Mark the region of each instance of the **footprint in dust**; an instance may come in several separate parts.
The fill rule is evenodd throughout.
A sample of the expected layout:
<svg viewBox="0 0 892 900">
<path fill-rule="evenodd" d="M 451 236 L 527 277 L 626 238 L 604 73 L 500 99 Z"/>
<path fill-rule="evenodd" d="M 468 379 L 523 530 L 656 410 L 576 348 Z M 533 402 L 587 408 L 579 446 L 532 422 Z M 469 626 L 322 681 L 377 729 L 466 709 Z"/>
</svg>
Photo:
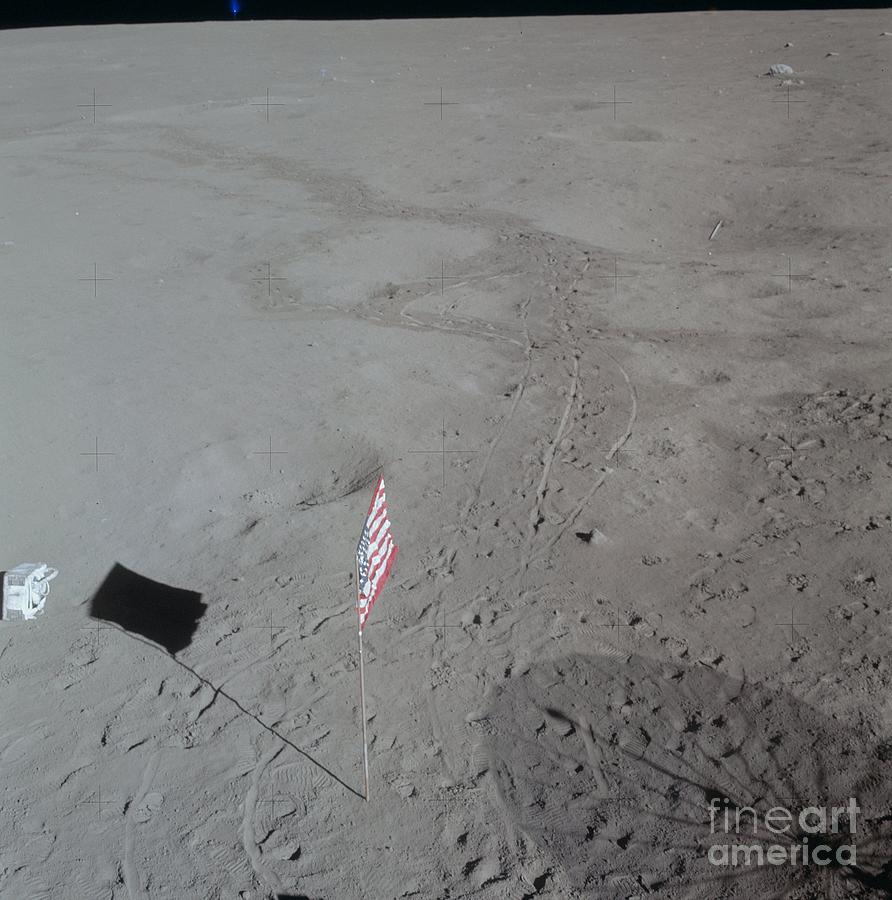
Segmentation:
<svg viewBox="0 0 892 900">
<path fill-rule="evenodd" d="M 495 795 L 515 828 L 551 857 L 573 885 L 604 898 L 627 897 L 633 884 L 637 893 L 676 891 L 687 900 L 720 900 L 741 895 L 764 898 L 892 898 L 892 781 L 887 777 L 892 741 L 876 745 L 860 729 L 827 717 L 780 690 L 738 681 L 704 666 L 685 670 L 636 655 L 623 659 L 577 655 L 544 662 L 499 685 L 491 695 L 488 718 L 489 775 Z M 733 847 L 744 845 L 744 861 Z"/>
<path fill-rule="evenodd" d="M 136 822 L 141 823 L 148 822 L 163 803 L 164 799 L 163 795 L 159 792 L 148 792 L 134 812 L 134 818 Z"/>
</svg>

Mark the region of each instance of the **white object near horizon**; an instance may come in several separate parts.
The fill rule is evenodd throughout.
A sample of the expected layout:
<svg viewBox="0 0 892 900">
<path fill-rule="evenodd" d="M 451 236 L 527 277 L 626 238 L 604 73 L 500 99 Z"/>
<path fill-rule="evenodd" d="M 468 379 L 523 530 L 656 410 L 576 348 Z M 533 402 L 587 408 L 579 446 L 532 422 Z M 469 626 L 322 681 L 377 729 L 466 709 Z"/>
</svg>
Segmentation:
<svg viewBox="0 0 892 900">
<path fill-rule="evenodd" d="M 3 577 L 2 620 L 33 620 L 44 613 L 46 600 L 49 590 L 49 583 L 59 572 L 45 563 L 35 564 L 25 563 L 5 572 Z"/>
</svg>

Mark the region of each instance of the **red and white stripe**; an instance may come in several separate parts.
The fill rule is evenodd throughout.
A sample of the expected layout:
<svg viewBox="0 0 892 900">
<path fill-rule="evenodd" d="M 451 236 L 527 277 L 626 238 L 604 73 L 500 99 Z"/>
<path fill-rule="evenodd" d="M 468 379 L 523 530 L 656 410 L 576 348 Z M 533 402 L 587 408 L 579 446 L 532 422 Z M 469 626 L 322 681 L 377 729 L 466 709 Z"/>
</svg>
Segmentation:
<svg viewBox="0 0 892 900">
<path fill-rule="evenodd" d="M 374 603 L 382 590 L 390 572 L 398 550 L 390 529 L 383 476 L 381 476 L 375 488 L 357 551 L 358 585 L 358 610 L 360 630 L 362 629 Z"/>
</svg>

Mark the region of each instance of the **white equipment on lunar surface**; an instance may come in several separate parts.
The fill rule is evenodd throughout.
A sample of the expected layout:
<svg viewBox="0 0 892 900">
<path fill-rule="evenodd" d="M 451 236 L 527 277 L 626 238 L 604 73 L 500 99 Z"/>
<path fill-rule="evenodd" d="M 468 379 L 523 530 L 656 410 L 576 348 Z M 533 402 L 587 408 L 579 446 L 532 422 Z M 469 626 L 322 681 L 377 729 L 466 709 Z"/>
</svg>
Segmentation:
<svg viewBox="0 0 892 900">
<path fill-rule="evenodd" d="M 49 590 L 49 583 L 59 572 L 45 563 L 37 564 L 24 563 L 6 572 L 3 577 L 2 620 L 31 620 L 43 614 Z"/>
</svg>

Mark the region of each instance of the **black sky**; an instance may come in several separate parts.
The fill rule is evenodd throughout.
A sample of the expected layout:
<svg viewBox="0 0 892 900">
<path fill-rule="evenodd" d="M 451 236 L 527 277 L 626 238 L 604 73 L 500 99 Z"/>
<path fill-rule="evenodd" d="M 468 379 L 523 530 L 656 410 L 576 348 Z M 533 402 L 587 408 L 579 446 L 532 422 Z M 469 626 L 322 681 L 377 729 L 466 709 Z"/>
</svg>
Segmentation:
<svg viewBox="0 0 892 900">
<path fill-rule="evenodd" d="M 702 3 L 695 0 L 641 0 L 634 2 L 615 0 L 124 0 L 120 2 L 98 3 L 87 0 L 6 0 L 0 12 L 0 28 L 148 22 L 231 21 L 254 19 L 310 19 L 438 18 L 442 17 L 580 15 L 667 12 L 689 10 L 775 9 L 819 9 L 890 8 L 889 0 L 862 0 L 858 3 L 834 2 L 771 3 L 756 0 L 746 3 L 717 0 Z M 234 3 L 240 7 L 234 16 L 232 8 Z"/>
</svg>

